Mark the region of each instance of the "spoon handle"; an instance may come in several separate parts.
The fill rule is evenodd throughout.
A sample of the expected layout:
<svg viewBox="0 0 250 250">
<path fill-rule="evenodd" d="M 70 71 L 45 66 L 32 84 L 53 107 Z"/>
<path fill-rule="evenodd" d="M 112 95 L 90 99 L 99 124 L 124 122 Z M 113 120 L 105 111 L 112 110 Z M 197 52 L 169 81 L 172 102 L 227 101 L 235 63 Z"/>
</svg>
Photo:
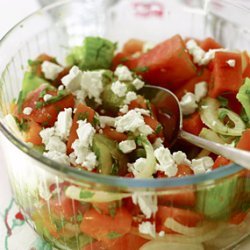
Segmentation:
<svg viewBox="0 0 250 250">
<path fill-rule="evenodd" d="M 228 146 L 223 145 L 218 143 L 207 140 L 189 133 L 182 130 L 180 130 L 179 135 L 180 138 L 183 139 L 188 142 L 202 148 L 210 151 L 216 154 L 221 155 L 226 158 L 248 169 L 250 169 L 250 152 L 243 150 L 238 149 Z"/>
</svg>

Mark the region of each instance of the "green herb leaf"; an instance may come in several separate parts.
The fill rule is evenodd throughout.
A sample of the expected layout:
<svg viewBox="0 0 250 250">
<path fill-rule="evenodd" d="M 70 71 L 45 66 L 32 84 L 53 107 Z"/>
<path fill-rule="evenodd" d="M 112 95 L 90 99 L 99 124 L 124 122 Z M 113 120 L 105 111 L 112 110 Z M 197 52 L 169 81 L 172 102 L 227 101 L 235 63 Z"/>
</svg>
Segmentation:
<svg viewBox="0 0 250 250">
<path fill-rule="evenodd" d="M 99 119 L 97 115 L 94 115 L 93 122 L 93 126 L 99 126 L 100 124 L 100 123 Z"/>
<path fill-rule="evenodd" d="M 110 216 L 114 218 L 116 214 L 116 208 L 113 204 L 110 208 L 109 206 L 109 212 Z"/>
<path fill-rule="evenodd" d="M 144 73 L 148 71 L 149 69 L 149 67 L 145 66 L 141 67 L 138 67 L 134 69 L 134 71 L 140 73 Z"/>
<path fill-rule="evenodd" d="M 224 97 L 220 96 L 218 96 L 217 99 L 220 103 L 221 107 L 227 108 L 228 106 L 228 99 Z"/>
<path fill-rule="evenodd" d="M 118 238 L 122 236 L 122 234 L 120 234 L 114 231 L 112 231 L 108 233 L 107 236 L 109 239 L 114 239 Z"/>
<path fill-rule="evenodd" d="M 79 213 L 76 218 L 77 222 L 82 222 L 83 218 L 83 215 L 80 213 Z"/>
<path fill-rule="evenodd" d="M 80 199 L 89 199 L 93 197 L 94 196 L 94 192 L 93 192 L 86 190 L 81 190 L 80 193 Z"/>
<path fill-rule="evenodd" d="M 87 112 L 82 112 L 80 113 L 77 114 L 77 118 L 78 122 L 79 120 L 83 120 L 83 121 L 88 119 L 89 115 L 89 113 Z"/>
<path fill-rule="evenodd" d="M 163 126 L 160 124 L 158 124 L 156 128 L 155 133 L 158 134 L 163 130 Z"/>
<path fill-rule="evenodd" d="M 112 166 L 111 169 L 112 167 L 111 171 L 111 175 L 118 175 L 119 169 L 119 163 L 117 159 L 112 158 L 113 162 Z"/>
<path fill-rule="evenodd" d="M 35 105 L 35 108 L 38 109 L 42 108 L 44 105 L 44 103 L 40 101 L 37 101 Z"/>
<path fill-rule="evenodd" d="M 17 117 L 14 117 L 15 120 L 18 127 L 20 131 L 24 131 L 24 132 L 28 131 L 29 127 L 28 122 L 28 120 L 22 118 L 20 121 Z"/>
</svg>

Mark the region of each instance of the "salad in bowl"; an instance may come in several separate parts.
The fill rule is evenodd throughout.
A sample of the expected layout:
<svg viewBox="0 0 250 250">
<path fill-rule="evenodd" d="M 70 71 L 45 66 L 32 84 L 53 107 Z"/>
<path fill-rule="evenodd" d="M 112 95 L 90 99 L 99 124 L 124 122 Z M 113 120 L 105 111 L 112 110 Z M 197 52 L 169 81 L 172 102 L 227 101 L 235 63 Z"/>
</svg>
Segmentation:
<svg viewBox="0 0 250 250">
<path fill-rule="evenodd" d="M 249 172 L 234 164 L 228 159 L 187 143 L 178 138 L 173 146 L 170 136 L 176 125 L 173 113 L 166 114 L 164 122 L 161 122 L 159 111 L 153 102 L 140 93 L 148 84 L 171 90 L 179 100 L 183 116 L 183 130 L 211 141 L 244 150 L 250 151 L 250 111 L 250 57 L 247 51 L 226 48 L 216 39 L 209 37 L 201 39 L 175 34 L 153 44 L 143 40 L 132 38 L 123 43 L 100 36 L 87 35 L 80 45 L 68 47 L 64 63 L 59 53 L 41 51 L 23 63 L 22 84 L 15 92 L 15 98 L 9 102 L 1 101 L 3 117 L 3 132 L 9 140 L 5 140 L 5 151 L 9 164 L 9 175 L 15 199 L 28 222 L 39 235 L 59 249 L 133 250 L 170 249 L 221 249 L 232 246 L 247 236 L 249 232 Z M 6 96 L 12 96 L 6 91 Z"/>
</svg>

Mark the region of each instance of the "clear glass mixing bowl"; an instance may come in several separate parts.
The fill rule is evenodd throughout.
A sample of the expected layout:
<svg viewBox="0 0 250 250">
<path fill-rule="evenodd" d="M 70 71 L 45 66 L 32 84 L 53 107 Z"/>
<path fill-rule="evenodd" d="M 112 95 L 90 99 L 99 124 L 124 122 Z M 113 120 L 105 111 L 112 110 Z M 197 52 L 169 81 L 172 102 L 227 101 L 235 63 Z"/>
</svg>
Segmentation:
<svg viewBox="0 0 250 250">
<path fill-rule="evenodd" d="M 209 173 L 181 178 L 161 179 L 133 179 L 99 175 L 64 166 L 45 158 L 41 154 L 22 142 L 14 124 L 3 118 L 11 112 L 10 103 L 16 97 L 21 87 L 22 78 L 27 65 L 27 61 L 44 52 L 57 57 L 62 63 L 69 47 L 78 44 L 88 35 L 97 35 L 106 37 L 121 44 L 129 38 L 137 38 L 156 43 L 177 33 L 185 37 L 205 38 L 209 36 L 213 37 L 226 47 L 250 50 L 249 19 L 249 10 L 228 1 L 204 1 L 204 8 L 182 6 L 179 1 L 148 1 L 144 0 L 124 1 L 109 1 L 76 0 L 56 3 L 33 14 L 15 26 L 0 42 L 0 119 L 0 141 L 4 150 L 10 181 L 15 199 L 27 221 L 39 235 L 60 249 L 128 249 L 132 250 L 141 249 L 176 249 L 222 249 L 234 246 L 249 234 L 250 181 L 248 172 L 234 164 L 220 168 Z M 151 235 L 140 233 L 137 227 L 144 221 L 155 221 L 157 233 Z"/>
</svg>

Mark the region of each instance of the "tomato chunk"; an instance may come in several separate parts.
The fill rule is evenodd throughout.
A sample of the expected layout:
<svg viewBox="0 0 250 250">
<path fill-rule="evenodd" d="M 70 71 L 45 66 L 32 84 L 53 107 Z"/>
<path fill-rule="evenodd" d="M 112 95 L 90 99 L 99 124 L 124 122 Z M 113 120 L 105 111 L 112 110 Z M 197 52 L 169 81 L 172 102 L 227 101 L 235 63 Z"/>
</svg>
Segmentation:
<svg viewBox="0 0 250 250">
<path fill-rule="evenodd" d="M 215 98 L 225 92 L 237 93 L 239 89 L 243 82 L 242 73 L 242 62 L 241 55 L 237 53 L 227 52 L 218 52 L 215 54 L 213 71 L 209 87 L 209 96 Z M 235 60 L 235 65 L 236 66 L 232 67 L 227 63 L 229 61 L 227 60 Z"/>
<path fill-rule="evenodd" d="M 42 138 L 40 137 L 40 133 L 42 129 L 42 126 L 41 126 L 37 123 L 31 120 L 31 121 L 28 122 L 28 126 L 29 128 L 27 132 L 26 130 L 25 137 L 25 141 L 28 142 L 33 143 L 31 144 L 38 145 L 36 146 L 42 145 Z"/>
<path fill-rule="evenodd" d="M 130 69 L 135 70 L 137 73 L 142 75 L 143 79 L 147 82 L 151 84 L 158 85 L 171 89 L 176 89 L 180 84 L 180 83 L 193 77 L 196 73 L 196 68 L 187 52 L 186 51 L 184 42 L 180 36 L 177 35 L 159 44 L 152 49 L 146 53 L 142 54 L 139 58 L 133 59 L 126 63 Z"/>
<path fill-rule="evenodd" d="M 186 131 L 191 133 L 195 135 L 199 135 L 200 132 L 204 126 L 202 121 L 201 120 L 199 112 L 195 112 L 195 113 L 189 116 L 184 118 L 183 121 L 183 129 Z"/>
<path fill-rule="evenodd" d="M 131 227 L 132 220 L 132 216 L 130 214 L 126 209 L 122 208 L 118 208 L 116 211 L 115 215 L 113 217 L 108 215 L 102 214 L 98 212 L 94 209 L 93 208 L 85 212 L 80 228 L 82 232 L 98 240 L 100 240 L 108 242 L 112 237 L 113 239 L 115 234 L 118 238 L 118 236 L 121 236 L 129 232 Z"/>
</svg>

